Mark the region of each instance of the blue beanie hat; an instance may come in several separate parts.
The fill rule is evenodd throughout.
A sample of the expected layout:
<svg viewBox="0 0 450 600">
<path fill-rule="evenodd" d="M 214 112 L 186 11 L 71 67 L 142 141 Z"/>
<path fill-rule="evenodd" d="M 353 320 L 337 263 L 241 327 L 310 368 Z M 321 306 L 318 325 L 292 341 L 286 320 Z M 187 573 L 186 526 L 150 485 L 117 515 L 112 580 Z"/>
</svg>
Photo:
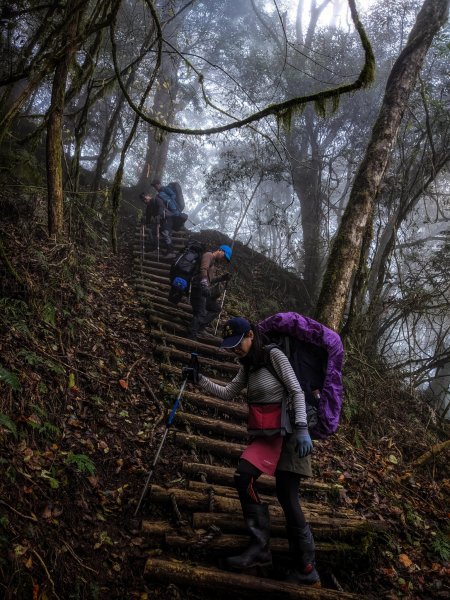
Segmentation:
<svg viewBox="0 0 450 600">
<path fill-rule="evenodd" d="M 227 245 L 222 245 L 218 248 L 224 252 L 226 260 L 229 262 L 231 261 L 232 251 L 232 249 Z"/>
</svg>

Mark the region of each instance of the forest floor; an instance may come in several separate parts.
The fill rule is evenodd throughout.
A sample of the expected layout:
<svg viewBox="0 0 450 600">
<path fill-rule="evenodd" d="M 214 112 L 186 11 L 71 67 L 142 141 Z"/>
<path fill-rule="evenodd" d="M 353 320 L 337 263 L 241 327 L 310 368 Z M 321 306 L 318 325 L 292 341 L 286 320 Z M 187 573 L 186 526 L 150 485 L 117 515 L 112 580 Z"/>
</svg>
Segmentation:
<svg viewBox="0 0 450 600">
<path fill-rule="evenodd" d="M 40 244 L 40 257 L 29 242 L 10 233 L 5 246 L 18 272 L 25 272 L 29 293 L 8 301 L 2 298 L 0 361 L 0 596 L 7 598 L 114 599 L 133 598 L 203 598 L 199 593 L 149 587 L 142 575 L 151 547 L 133 514 L 163 429 L 163 417 L 172 400 L 161 392 L 161 376 L 152 353 L 152 342 L 144 311 L 132 287 L 129 255 L 115 257 L 105 250 L 85 261 L 82 271 L 72 270 L 62 279 L 62 266 L 69 262 L 69 249 Z M 416 399 L 405 392 L 396 394 L 406 404 L 392 416 L 388 412 L 389 400 L 380 403 L 379 410 L 387 411 L 377 419 L 373 403 L 385 390 L 382 374 L 360 364 L 362 359 L 355 355 L 347 364 L 359 374 L 348 381 L 353 400 L 361 401 L 361 412 L 354 406 L 338 434 L 321 445 L 314 461 L 323 478 L 344 485 L 340 501 L 370 518 L 384 520 L 390 527 L 381 544 L 369 547 L 360 565 L 349 564 L 341 574 L 343 586 L 357 576 L 359 589 L 372 598 L 450 598 L 450 547 L 446 525 L 450 484 L 445 459 L 439 455 L 417 468 L 412 462 L 429 448 L 431 437 L 425 438 L 423 431 L 434 428 L 426 408 L 411 408 Z M 167 444 L 153 479 L 159 483 L 177 479 L 182 451 Z M 157 516 L 156 509 L 144 502 L 140 517 Z"/>
</svg>

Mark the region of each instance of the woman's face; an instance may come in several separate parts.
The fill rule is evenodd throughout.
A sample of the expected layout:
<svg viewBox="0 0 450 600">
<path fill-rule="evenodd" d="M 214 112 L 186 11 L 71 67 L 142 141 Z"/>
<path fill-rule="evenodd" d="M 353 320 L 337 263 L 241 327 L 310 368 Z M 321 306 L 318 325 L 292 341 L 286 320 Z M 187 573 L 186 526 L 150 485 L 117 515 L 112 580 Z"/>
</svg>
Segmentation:
<svg viewBox="0 0 450 600">
<path fill-rule="evenodd" d="M 238 357 L 242 358 L 246 356 L 250 350 L 253 342 L 254 334 L 252 330 L 250 330 L 243 339 L 238 346 L 231 349 L 233 353 L 237 355 Z"/>
</svg>

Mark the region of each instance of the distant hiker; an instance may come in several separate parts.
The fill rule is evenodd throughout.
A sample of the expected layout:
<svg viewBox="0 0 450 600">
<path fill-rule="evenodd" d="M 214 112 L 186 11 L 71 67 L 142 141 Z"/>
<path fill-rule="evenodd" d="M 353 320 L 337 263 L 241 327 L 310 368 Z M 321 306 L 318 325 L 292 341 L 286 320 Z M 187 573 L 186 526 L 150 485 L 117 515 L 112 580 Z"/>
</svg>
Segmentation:
<svg viewBox="0 0 450 600">
<path fill-rule="evenodd" d="M 250 539 L 249 547 L 241 554 L 227 559 L 228 567 L 235 569 L 245 569 L 255 566 L 271 565 L 272 559 L 269 545 L 270 535 L 270 521 L 268 507 L 259 497 L 255 484 L 262 473 L 275 477 L 277 497 L 285 515 L 290 554 L 293 560 L 294 568 L 287 577 L 287 581 L 302 584 L 314 585 L 319 583 L 319 576 L 315 566 L 315 548 L 312 534 L 299 503 L 299 484 L 301 479 L 312 476 L 310 452 L 314 449 L 308 428 L 304 393 L 286 355 L 278 348 L 272 348 L 268 354 L 266 348 L 270 341 L 260 331 L 258 327 L 241 317 L 235 317 L 227 321 L 224 327 L 221 347 L 230 351 L 239 359 L 241 367 L 234 379 L 225 386 L 214 383 L 197 371 L 189 372 L 189 378 L 204 390 L 224 400 L 231 400 L 247 388 L 247 398 L 249 411 L 247 428 L 252 440 L 241 455 L 234 478 Z M 275 377 L 267 366 L 267 359 L 277 376 Z"/>
<path fill-rule="evenodd" d="M 226 281 L 230 278 L 230 274 L 227 273 L 219 277 L 215 277 L 216 265 L 217 261 L 231 261 L 232 251 L 230 247 L 226 245 L 221 245 L 216 251 L 203 253 L 200 263 L 200 267 L 198 273 L 192 278 L 190 299 L 193 313 L 193 318 L 189 334 L 190 339 L 197 339 L 198 335 L 220 314 L 220 306 L 217 301 L 221 291 L 218 283 Z"/>
<path fill-rule="evenodd" d="M 170 268 L 169 279 L 170 287 L 168 300 L 175 305 L 184 300 L 188 302 L 191 286 L 191 281 L 195 274 L 199 271 L 201 258 L 205 250 L 205 245 L 201 242 L 190 238 L 187 244 L 174 260 Z"/>
<path fill-rule="evenodd" d="M 181 229 L 188 218 L 187 214 L 183 212 L 185 205 L 184 199 L 181 187 L 178 182 L 174 182 L 170 183 L 166 186 L 162 186 L 160 179 L 154 179 L 151 184 L 157 190 L 157 195 L 163 202 L 166 209 L 169 213 L 173 230 L 178 231 Z"/>
<path fill-rule="evenodd" d="M 153 196 L 148 193 L 144 192 L 139 195 L 146 207 L 144 222 L 149 231 L 145 241 L 145 252 L 151 252 L 156 250 L 158 242 L 158 235 L 163 241 L 162 253 L 169 258 L 173 258 L 175 254 L 172 242 L 171 231 L 172 233 L 172 224 L 162 199 L 158 196 Z"/>
</svg>

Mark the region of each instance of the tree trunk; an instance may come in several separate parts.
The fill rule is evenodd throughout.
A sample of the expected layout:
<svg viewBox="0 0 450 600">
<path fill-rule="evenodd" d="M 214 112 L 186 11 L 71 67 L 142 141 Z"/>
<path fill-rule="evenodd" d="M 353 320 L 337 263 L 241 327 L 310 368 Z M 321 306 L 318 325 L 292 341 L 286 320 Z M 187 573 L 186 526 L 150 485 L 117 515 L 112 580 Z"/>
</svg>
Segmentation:
<svg viewBox="0 0 450 600">
<path fill-rule="evenodd" d="M 60 39 L 66 48 L 57 63 L 54 75 L 50 108 L 48 114 L 46 148 L 48 203 L 48 224 L 49 234 L 58 238 L 62 236 L 64 226 L 63 213 L 63 184 L 62 161 L 63 156 L 62 139 L 62 133 L 65 91 L 70 65 L 76 49 L 75 39 L 77 34 L 78 26 L 85 3 L 78 0 L 69 0 L 66 6 L 66 15 L 71 15 L 68 19 L 66 28 Z"/>
<path fill-rule="evenodd" d="M 331 251 L 317 307 L 317 318 L 331 328 L 337 330 L 341 326 L 353 276 L 359 261 L 365 232 L 372 212 L 375 199 L 389 160 L 396 139 L 403 114 L 428 50 L 436 34 L 447 19 L 449 0 L 425 0 L 405 47 L 396 61 L 389 77 L 380 113 L 374 126 L 371 139 L 364 158 L 356 176 L 350 197 Z"/>
</svg>

